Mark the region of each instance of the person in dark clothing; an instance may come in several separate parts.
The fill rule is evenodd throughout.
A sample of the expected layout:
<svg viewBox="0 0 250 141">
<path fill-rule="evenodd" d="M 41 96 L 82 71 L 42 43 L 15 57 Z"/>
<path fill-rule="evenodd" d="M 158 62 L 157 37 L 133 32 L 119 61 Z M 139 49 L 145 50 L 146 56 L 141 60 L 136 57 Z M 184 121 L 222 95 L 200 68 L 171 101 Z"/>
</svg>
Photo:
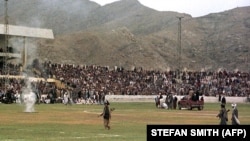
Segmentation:
<svg viewBox="0 0 250 141">
<path fill-rule="evenodd" d="M 196 93 L 195 97 L 196 96 L 195 100 L 196 99 L 197 102 L 200 98 L 199 98 L 201 94 L 200 90 L 197 90 Z"/>
<path fill-rule="evenodd" d="M 177 107 L 177 103 L 178 99 L 177 96 L 174 96 L 173 103 L 173 108 L 176 109 Z"/>
<path fill-rule="evenodd" d="M 106 100 L 104 103 L 104 107 L 103 112 L 99 115 L 100 116 L 98 117 L 103 116 L 104 128 L 110 130 L 110 126 L 111 112 L 115 109 L 113 108 L 110 109 L 109 107 L 110 103 Z"/>
<path fill-rule="evenodd" d="M 161 93 L 158 93 L 160 94 L 155 97 L 156 108 L 159 108 L 160 104 L 160 101 L 163 97 Z"/>
<path fill-rule="evenodd" d="M 173 94 L 171 93 L 168 98 L 169 100 L 168 107 L 169 109 L 173 109 Z"/>
<path fill-rule="evenodd" d="M 227 125 L 228 118 L 227 114 L 229 111 L 228 109 L 227 111 L 224 104 L 221 104 L 221 108 L 217 116 L 215 116 L 220 118 L 220 123 L 218 124 L 223 125 Z"/>
<path fill-rule="evenodd" d="M 221 100 L 221 104 L 226 105 L 226 99 L 224 95 Z"/>
<path fill-rule="evenodd" d="M 219 96 L 218 101 L 221 102 L 221 94 L 219 94 Z"/>
</svg>

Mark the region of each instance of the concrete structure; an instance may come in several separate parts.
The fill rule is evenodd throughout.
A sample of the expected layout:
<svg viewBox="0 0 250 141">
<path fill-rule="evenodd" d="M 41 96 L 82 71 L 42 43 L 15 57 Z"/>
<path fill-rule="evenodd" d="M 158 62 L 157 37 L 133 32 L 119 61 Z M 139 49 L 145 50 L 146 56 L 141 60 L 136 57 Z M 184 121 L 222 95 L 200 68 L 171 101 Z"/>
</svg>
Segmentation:
<svg viewBox="0 0 250 141">
<path fill-rule="evenodd" d="M 35 38 L 41 38 L 50 39 L 54 39 L 53 31 L 50 29 L 35 28 L 22 26 L 8 25 L 7 24 L 8 28 L 8 33 L 6 33 L 10 36 L 28 37 Z M 5 35 L 6 29 L 5 31 L 6 25 L 2 24 L 0 24 L 0 34 L 1 34 Z"/>
<path fill-rule="evenodd" d="M 107 95 L 105 98 L 111 102 L 156 102 L 154 101 L 156 96 L 156 95 Z M 247 97 L 226 97 L 227 103 L 246 103 Z M 204 96 L 204 99 L 205 103 L 218 103 L 218 97 Z M 178 100 L 180 100 L 182 96 L 177 96 L 178 98 Z M 165 98 L 164 96 L 163 98 Z"/>
<path fill-rule="evenodd" d="M 22 54 L 8 53 L 0 53 L 0 56 L 5 57 L 13 57 L 22 58 L 22 59 L 23 65 L 22 63 L 24 70 L 26 67 L 27 57 L 27 53 L 26 38 L 39 38 L 50 39 L 54 39 L 54 35 L 52 30 L 50 29 L 35 28 L 29 27 L 19 26 L 11 25 L 7 24 L 9 25 L 0 24 L 0 34 L 2 34 L 6 36 L 15 36 L 23 38 L 23 52 Z"/>
<path fill-rule="evenodd" d="M 0 52 L 0 56 L 4 56 L 18 58 L 22 58 L 21 55 L 22 54 L 14 53 L 6 53 Z"/>
</svg>

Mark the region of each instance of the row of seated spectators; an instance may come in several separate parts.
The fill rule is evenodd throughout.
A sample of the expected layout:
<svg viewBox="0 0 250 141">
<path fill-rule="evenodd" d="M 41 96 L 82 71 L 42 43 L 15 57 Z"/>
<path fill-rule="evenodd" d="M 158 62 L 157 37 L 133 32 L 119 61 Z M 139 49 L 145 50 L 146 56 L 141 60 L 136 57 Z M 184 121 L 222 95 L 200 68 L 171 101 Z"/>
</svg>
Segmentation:
<svg viewBox="0 0 250 141">
<path fill-rule="evenodd" d="M 20 64 L 16 64 L 9 63 L 2 65 L 0 69 L 0 75 L 8 75 L 6 74 L 11 75 L 21 75 L 22 67 L 22 65 Z"/>
<path fill-rule="evenodd" d="M 92 65 L 89 66 L 85 65 L 61 64 L 49 62 L 45 62 L 36 66 L 36 69 L 42 72 L 39 77 L 49 78 L 53 78 L 59 80 L 63 83 L 72 87 L 77 88 L 83 91 L 105 92 L 105 94 L 139 95 L 149 95 L 161 93 L 168 93 L 172 92 L 178 95 L 185 95 L 189 93 L 190 88 L 200 91 L 202 95 L 213 96 L 219 94 L 223 94 L 227 96 L 246 96 L 250 95 L 250 73 L 244 72 L 230 72 L 223 70 L 224 71 L 208 72 L 180 72 L 181 79 L 179 81 L 178 73 L 175 71 L 165 71 L 165 72 L 153 70 L 145 70 L 141 68 L 136 68 L 133 70 L 127 70 L 121 67 L 116 67 L 112 69 L 106 66 L 102 66 Z M 15 74 L 20 74 L 20 71 Z"/>
<path fill-rule="evenodd" d="M 168 71 L 164 72 L 153 70 L 144 70 L 141 68 L 136 68 L 133 70 L 126 70 L 119 67 L 112 69 L 106 66 L 99 66 L 93 65 L 89 66 L 85 66 L 66 64 L 60 64 L 48 62 L 44 62 L 42 67 L 49 76 L 60 80 L 64 83 L 70 84 L 74 85 L 83 89 L 90 89 L 95 91 L 99 91 L 103 90 L 110 94 L 139 95 L 149 95 L 161 93 L 166 93 L 173 92 L 179 95 L 183 95 L 188 94 L 190 88 L 198 90 L 205 95 L 211 95 L 224 94 L 228 96 L 246 96 L 250 94 L 250 74 L 245 72 L 229 72 L 225 71 L 213 72 L 181 72 L 181 82 L 177 78 L 178 76 L 176 71 Z"/>
</svg>

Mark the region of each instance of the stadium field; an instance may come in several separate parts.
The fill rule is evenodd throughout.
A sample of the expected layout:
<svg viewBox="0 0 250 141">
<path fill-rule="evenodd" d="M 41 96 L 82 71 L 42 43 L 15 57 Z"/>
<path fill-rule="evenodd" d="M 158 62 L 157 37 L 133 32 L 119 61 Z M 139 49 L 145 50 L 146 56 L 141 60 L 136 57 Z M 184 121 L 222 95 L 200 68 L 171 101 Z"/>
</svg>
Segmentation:
<svg viewBox="0 0 250 141">
<path fill-rule="evenodd" d="M 199 112 L 197 109 L 189 110 L 184 109 L 180 110 L 175 110 L 157 109 L 154 103 L 150 102 L 121 102 L 123 103 L 112 102 L 110 107 L 115 109 L 112 114 L 111 124 L 111 130 L 104 130 L 102 117 L 97 117 L 102 111 L 104 105 L 81 105 L 75 104 L 75 105 L 51 104 L 35 104 L 35 112 L 24 112 L 25 106 L 18 104 L 0 104 L 0 140 L 3 141 L 79 141 L 81 140 L 92 141 L 146 141 L 147 137 L 146 132 L 147 124 L 186 125 L 219 125 L 219 120 L 216 116 L 220 109 L 220 103 L 209 103 L 205 104 L 204 109 Z M 242 104 L 238 104 L 239 116 L 241 124 L 250 125 L 250 104 Z M 230 102 L 226 106 L 227 109 L 231 109 Z M 231 110 L 229 113 L 229 119 L 231 116 Z M 228 124 L 231 124 L 230 119 Z"/>
</svg>

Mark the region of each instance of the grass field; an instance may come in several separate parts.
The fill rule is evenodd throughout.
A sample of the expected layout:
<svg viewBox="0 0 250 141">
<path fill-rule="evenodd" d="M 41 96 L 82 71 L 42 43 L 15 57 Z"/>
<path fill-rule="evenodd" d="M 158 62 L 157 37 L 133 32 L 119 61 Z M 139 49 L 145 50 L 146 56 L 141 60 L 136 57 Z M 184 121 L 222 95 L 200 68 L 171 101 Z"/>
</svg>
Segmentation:
<svg viewBox="0 0 250 141">
<path fill-rule="evenodd" d="M 68 106 L 61 104 L 45 104 L 35 105 L 35 112 L 30 113 L 24 112 L 25 106 L 18 104 L 0 104 L 0 140 L 3 141 L 78 141 L 82 140 L 91 141 L 95 141 L 99 140 L 106 141 L 146 141 L 146 124 L 167 124 L 176 125 L 174 124 L 183 125 L 218 125 L 219 120 L 216 116 L 220 108 L 220 103 L 209 103 L 205 104 L 204 110 L 200 111 L 196 109 L 190 110 L 175 110 L 157 109 L 153 103 L 144 103 L 140 102 L 126 103 L 117 103 L 113 102 L 109 107 L 117 109 L 112 113 L 111 126 L 111 130 L 104 130 L 102 117 L 97 117 L 102 111 L 104 105 L 76 105 Z M 250 104 L 238 104 L 239 118 L 242 124 L 250 125 Z M 226 108 L 231 109 L 230 104 L 227 104 Z M 231 116 L 231 112 L 229 112 L 229 117 Z M 227 124 L 231 124 L 230 120 Z"/>
</svg>

